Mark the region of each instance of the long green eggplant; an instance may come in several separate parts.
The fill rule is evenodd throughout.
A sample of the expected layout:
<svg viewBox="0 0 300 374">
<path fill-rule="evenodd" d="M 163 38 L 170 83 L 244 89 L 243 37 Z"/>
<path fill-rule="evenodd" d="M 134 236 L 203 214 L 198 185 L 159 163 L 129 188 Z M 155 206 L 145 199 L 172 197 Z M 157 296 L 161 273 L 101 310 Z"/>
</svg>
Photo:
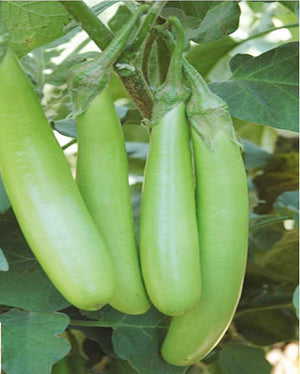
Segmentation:
<svg viewBox="0 0 300 374">
<path fill-rule="evenodd" d="M 76 117 L 78 138 L 77 183 L 90 213 L 107 244 L 111 254 L 116 273 L 117 281 L 116 290 L 110 302 L 113 307 L 124 313 L 133 314 L 145 313 L 149 309 L 150 304 L 145 292 L 142 279 L 135 236 L 133 218 L 128 180 L 128 167 L 124 136 L 112 98 L 107 87 L 94 99 L 85 112 Z"/>
<path fill-rule="evenodd" d="M 192 164 L 189 143 L 189 130 L 185 115 L 185 103 L 180 102 L 162 118 L 158 124 L 154 126 L 151 134 L 149 154 L 147 160 L 142 198 L 140 236 L 142 271 L 149 296 L 156 308 L 168 315 L 175 315 L 182 314 L 193 306 L 199 298 L 201 281 L 200 274 L 200 266 L 194 192 Z"/>
<path fill-rule="evenodd" d="M 67 300 L 77 307 L 88 310 L 98 309 L 109 301 L 113 294 L 115 285 L 115 275 L 111 259 L 105 244 L 86 208 L 63 153 L 55 138 L 34 90 L 13 53 L 5 47 L 0 47 L 0 169 L 4 184 L 14 211 L 23 233 L 34 254 L 51 281 Z"/>
<path fill-rule="evenodd" d="M 203 358 L 216 346 L 227 330 L 232 319 L 240 297 L 244 277 L 247 253 L 248 219 L 248 206 L 247 181 L 241 153 L 233 132 L 231 120 L 226 104 L 219 98 L 210 92 L 202 78 L 195 69 L 186 63 L 185 72 L 193 90 L 193 95 L 188 107 L 188 113 L 192 126 L 192 137 L 196 175 L 196 199 L 200 253 L 200 257 L 202 268 L 202 290 L 201 299 L 193 309 L 182 316 L 173 318 L 162 348 L 162 357 L 171 364 L 182 366 L 195 363 Z"/>
</svg>

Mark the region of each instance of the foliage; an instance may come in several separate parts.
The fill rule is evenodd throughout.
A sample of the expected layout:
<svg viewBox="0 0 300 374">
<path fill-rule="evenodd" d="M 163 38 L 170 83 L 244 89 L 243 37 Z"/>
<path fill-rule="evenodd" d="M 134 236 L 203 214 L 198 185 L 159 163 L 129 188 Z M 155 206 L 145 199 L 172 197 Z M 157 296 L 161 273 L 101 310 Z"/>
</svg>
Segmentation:
<svg viewBox="0 0 300 374">
<path fill-rule="evenodd" d="M 3 334 L 3 367 L 6 374 L 50 374 L 52 365 L 64 357 L 71 373 L 144 374 L 216 373 L 221 374 L 249 373 L 268 374 L 272 369 L 264 354 L 276 343 L 282 344 L 297 339 L 298 285 L 298 151 L 297 142 L 298 108 L 298 75 L 297 2 L 243 2 L 219 1 L 179 2 L 171 1 L 162 11 L 157 23 L 162 23 L 169 15 L 178 16 L 185 29 L 187 58 L 203 75 L 210 85 L 211 89 L 227 102 L 237 131 L 243 142 L 245 166 L 247 170 L 251 210 L 250 217 L 249 251 L 247 271 L 242 297 L 231 328 L 214 351 L 197 366 L 180 368 L 167 365 L 160 357 L 159 348 L 170 320 L 153 308 L 143 316 L 125 315 L 107 306 L 97 312 L 86 313 L 70 306 L 53 287 L 32 254 L 19 228 L 0 178 L 0 318 Z M 90 40 L 58 1 L 0 1 L 0 21 L 10 33 L 12 45 L 43 103 L 45 111 L 53 128 L 70 140 L 77 136 L 66 84 L 71 67 L 98 56 L 100 52 L 95 46 L 86 48 Z M 128 156 L 133 209 L 137 236 L 138 230 L 142 179 L 148 148 L 148 135 L 146 129 L 139 125 L 142 117 L 118 76 L 112 72 L 110 86 L 123 126 Z M 138 5 L 134 2 L 109 1 L 94 5 L 93 9 L 100 19 L 106 19 L 112 31 L 117 31 Z M 154 41 L 150 52 L 151 33 L 144 47 L 148 65 L 143 71 L 153 88 L 161 79 L 169 61 L 169 52 Z M 72 40 L 76 46 L 70 47 Z"/>
</svg>

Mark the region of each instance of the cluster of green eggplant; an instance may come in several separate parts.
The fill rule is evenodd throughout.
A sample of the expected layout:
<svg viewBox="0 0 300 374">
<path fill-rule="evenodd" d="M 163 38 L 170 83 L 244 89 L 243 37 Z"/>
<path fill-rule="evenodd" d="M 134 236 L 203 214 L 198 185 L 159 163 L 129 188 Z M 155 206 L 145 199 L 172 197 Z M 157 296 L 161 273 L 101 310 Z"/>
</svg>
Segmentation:
<svg viewBox="0 0 300 374">
<path fill-rule="evenodd" d="M 189 365 L 202 358 L 215 347 L 229 326 L 239 299 L 244 275 L 247 249 L 248 209 L 246 177 L 239 145 L 234 135 L 228 110 L 222 100 L 210 92 L 201 76 L 183 57 L 184 37 L 177 19 L 172 19 L 176 32 L 176 44 L 165 83 L 157 90 L 151 129 L 149 152 L 146 165 L 140 219 L 140 248 L 138 253 L 131 207 L 126 149 L 121 125 L 106 83 L 83 112 L 77 113 L 78 150 L 77 173 L 74 181 L 62 151 L 53 134 L 34 90 L 15 56 L 8 46 L 0 46 L 0 171 L 14 211 L 24 235 L 37 259 L 53 284 L 69 302 L 81 309 L 96 310 L 107 304 L 124 313 L 141 314 L 148 310 L 151 303 L 161 312 L 173 317 L 162 347 L 162 357 L 173 365 Z M 106 50 L 114 52 L 113 60 L 120 55 L 121 49 L 115 49 L 120 43 L 118 36 Z M 121 32 L 119 38 L 127 38 L 134 21 Z"/>
</svg>

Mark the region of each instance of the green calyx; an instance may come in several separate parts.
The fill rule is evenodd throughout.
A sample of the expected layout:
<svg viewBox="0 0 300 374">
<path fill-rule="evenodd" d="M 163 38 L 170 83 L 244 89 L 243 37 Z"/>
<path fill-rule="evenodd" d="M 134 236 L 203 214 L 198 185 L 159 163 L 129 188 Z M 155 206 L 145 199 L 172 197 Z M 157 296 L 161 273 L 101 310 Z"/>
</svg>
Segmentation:
<svg viewBox="0 0 300 374">
<path fill-rule="evenodd" d="M 230 140 L 242 147 L 242 146 L 235 133 L 232 121 L 227 104 L 218 96 L 211 92 L 205 81 L 196 69 L 184 58 L 183 67 L 184 65 L 184 73 L 188 81 L 192 91 L 187 107 L 187 115 L 193 128 L 202 139 L 206 145 L 210 148 L 212 142 L 216 134 L 221 130 L 225 133 Z"/>
<path fill-rule="evenodd" d="M 176 29 L 176 44 L 171 59 L 170 64 L 165 82 L 159 87 L 155 93 L 155 102 L 154 104 L 151 125 L 154 125 L 159 122 L 162 117 L 178 104 L 185 101 L 188 97 L 189 93 L 183 83 L 183 53 L 185 44 L 184 31 L 180 21 L 175 17 L 169 17 L 167 23 Z"/>
<path fill-rule="evenodd" d="M 148 8 L 148 6 L 141 6 L 138 10 L 132 17 L 127 24 L 124 25 L 101 55 L 93 61 L 89 61 L 76 67 L 71 71 L 68 84 L 69 90 L 75 109 L 75 115 L 79 115 L 85 111 L 92 100 L 102 91 L 109 79 L 109 71 L 111 67 L 116 61 L 125 49 L 133 33 L 135 32 L 138 21 L 141 16 Z"/>
<path fill-rule="evenodd" d="M 218 96 L 211 91 L 203 78 L 197 70 L 183 57 L 183 68 L 184 76 L 186 77 L 188 85 L 191 90 L 191 94 L 187 106 L 187 115 L 192 127 L 203 140 L 206 145 L 211 149 L 211 144 L 215 136 L 220 130 L 224 131 L 228 138 L 242 148 L 242 145 L 235 132 L 227 104 Z M 158 36 L 164 39 L 171 51 L 175 49 L 176 45 L 174 40 L 166 28 L 158 25 L 154 30 Z"/>
</svg>

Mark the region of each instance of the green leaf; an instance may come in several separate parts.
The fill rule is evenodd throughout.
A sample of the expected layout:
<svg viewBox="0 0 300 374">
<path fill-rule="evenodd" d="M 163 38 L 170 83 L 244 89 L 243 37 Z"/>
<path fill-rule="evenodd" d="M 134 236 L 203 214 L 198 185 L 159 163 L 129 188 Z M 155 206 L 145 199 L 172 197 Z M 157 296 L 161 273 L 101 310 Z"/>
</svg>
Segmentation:
<svg viewBox="0 0 300 374">
<path fill-rule="evenodd" d="M 277 281 L 286 282 L 292 284 L 297 284 L 298 282 L 299 263 L 298 252 L 298 237 L 299 235 L 298 230 L 292 230 L 290 231 L 286 231 L 280 240 L 276 242 L 271 249 L 263 252 L 256 252 L 252 258 L 252 262 L 248 264 L 248 273 L 265 277 Z"/>
<path fill-rule="evenodd" d="M 93 58 L 101 54 L 95 52 L 79 53 L 78 50 L 80 51 L 85 46 L 85 42 L 90 39 L 86 39 L 77 49 L 77 52 L 73 52 L 65 58 L 61 58 L 63 53 L 65 53 L 67 48 L 62 48 L 59 44 L 58 48 L 55 43 L 48 44 L 33 51 L 21 60 L 22 66 L 25 71 L 30 78 L 39 96 L 42 97 L 44 93 L 44 88 L 47 84 L 47 94 L 44 98 L 44 105 L 46 113 L 52 119 L 60 120 L 68 115 L 71 109 L 71 103 L 69 95 L 67 93 L 66 84 L 70 70 L 73 66 L 85 62 L 88 58 Z M 74 34 L 70 32 L 65 37 L 60 39 L 63 44 L 68 42 Z M 61 60 L 59 64 L 55 61 L 58 59 Z"/>
<path fill-rule="evenodd" d="M 77 130 L 75 120 L 72 118 L 66 118 L 66 119 L 55 121 L 54 126 L 55 130 L 56 130 L 61 134 L 68 137 L 77 138 Z"/>
<path fill-rule="evenodd" d="M 257 345 L 264 346 L 297 339 L 297 319 L 294 313 L 287 309 L 275 309 L 273 310 L 269 310 L 255 311 L 240 315 L 240 316 L 235 319 L 235 326 L 240 333 L 250 342 Z"/>
<path fill-rule="evenodd" d="M 226 1 L 224 2 L 218 2 L 216 6 L 207 12 L 199 27 L 195 30 L 193 30 L 191 39 L 198 43 L 207 43 L 215 40 L 220 39 L 236 30 L 239 22 L 240 10 L 237 2 L 231 1 Z"/>
<path fill-rule="evenodd" d="M 139 374 L 182 374 L 186 372 L 187 367 L 175 367 L 167 364 L 160 356 L 160 349 L 162 341 L 169 323 L 169 318 L 152 307 L 146 314 L 135 316 L 127 315 L 119 312 L 110 307 L 106 307 L 96 312 L 83 312 L 90 318 L 96 319 L 96 321 L 83 321 L 83 324 L 88 325 L 110 327 L 114 327 L 112 339 L 115 352 L 119 358 L 129 362 L 129 363 Z M 76 321 L 73 323 L 76 325 Z"/>
<path fill-rule="evenodd" d="M 229 106 L 231 114 L 235 117 L 260 124 L 268 125 L 277 128 L 297 131 L 298 125 L 298 62 L 299 56 L 298 42 L 285 44 L 256 57 L 241 55 L 237 55 L 231 60 L 232 78 L 228 81 L 211 83 L 210 86 L 213 91 L 224 99 Z"/>
<path fill-rule="evenodd" d="M 266 374 L 270 374 L 271 370 L 271 365 L 266 361 L 264 351 L 261 349 L 247 346 L 243 345 L 233 344 L 225 344 L 220 354 L 219 363 L 225 374 Z"/>
<path fill-rule="evenodd" d="M 240 137 L 255 144 L 263 149 L 269 153 L 273 153 L 276 146 L 276 143 L 278 136 L 277 130 L 273 128 L 256 124 L 243 120 L 238 119 L 233 117 L 234 126 L 239 136 Z"/>
<path fill-rule="evenodd" d="M 11 212 L 8 212 L 6 215 L 1 217 L 0 224 L 0 246 L 3 250 L 10 266 L 9 271 L 0 271 L 0 304 L 10 306 L 17 307 L 31 311 L 48 312 L 53 312 L 67 307 L 69 304 L 57 291 L 47 277 L 37 262 L 33 254 L 29 248 Z"/>
<path fill-rule="evenodd" d="M 231 50 L 239 44 L 229 37 L 226 37 L 221 39 L 204 44 L 192 45 L 186 55 L 187 60 L 199 71 L 201 75 L 205 77 L 222 58 Z"/>
<path fill-rule="evenodd" d="M 293 304 L 296 310 L 296 314 L 299 320 L 299 285 L 298 285 L 294 292 L 293 299 Z"/>
<path fill-rule="evenodd" d="M 12 47 L 19 56 L 23 56 L 32 50 L 50 42 L 58 38 L 64 34 L 64 27 L 70 22 L 71 17 L 61 4 L 57 1 L 7 1 L 1 2 L 0 17 L 0 22 L 3 22 L 7 27 L 11 35 L 11 39 Z"/>
<path fill-rule="evenodd" d="M 246 282 L 245 280 L 242 297 L 239 304 L 238 311 L 235 318 L 238 318 L 246 313 L 251 313 L 255 310 L 264 310 L 281 307 L 286 309 L 291 303 L 291 301 L 295 287 L 294 285 L 283 283 L 278 283 L 266 278 L 256 276 L 252 277 L 247 272 Z"/>
<path fill-rule="evenodd" d="M 253 253 L 267 251 L 271 249 L 273 245 L 280 240 L 283 236 L 285 231 L 282 224 L 283 219 L 277 215 L 271 215 L 273 214 L 265 215 L 259 215 L 252 213 L 250 215 L 250 221 L 249 230 L 250 228 L 249 237 L 249 251 L 250 255 Z"/>
<path fill-rule="evenodd" d="M 159 374 L 182 374 L 186 372 L 187 368 L 185 367 L 176 367 L 169 365 L 161 358 L 159 353 L 162 341 L 163 335 L 162 331 L 154 327 L 153 329 L 145 328 L 140 328 L 138 329 L 130 327 L 118 328 L 113 335 L 113 342 L 115 349 L 115 351 L 121 359 L 129 361 L 132 366 L 141 374 L 150 374 L 154 373 Z"/>
<path fill-rule="evenodd" d="M 245 160 L 245 164 L 246 168 L 252 168 L 261 167 L 267 165 L 267 164 L 271 157 L 271 154 L 268 153 L 263 150 L 255 144 L 249 141 L 245 140 L 243 140 L 244 150 Z"/>
<path fill-rule="evenodd" d="M 280 195 L 276 200 L 273 206 L 282 216 L 286 216 L 291 218 L 294 219 L 297 226 L 299 225 L 299 191 L 287 191 Z"/>
<path fill-rule="evenodd" d="M 68 342 L 57 335 L 64 332 L 69 323 L 69 319 L 65 314 L 57 313 L 41 313 L 25 312 L 14 309 L 6 313 L 0 315 L 0 320 L 2 324 L 3 348 L 3 368 L 7 374 L 50 374 L 52 365 L 66 355 L 70 348 Z"/>
<path fill-rule="evenodd" d="M 193 2 L 189 1 L 183 2 L 169 1 L 161 14 L 165 17 L 173 15 L 179 18 L 185 29 L 186 39 L 194 41 L 198 43 L 206 43 L 220 39 L 233 32 L 237 29 L 239 21 L 240 11 L 237 2 L 231 1 L 220 1 L 216 2 L 212 1 L 205 1 Z"/>
</svg>

